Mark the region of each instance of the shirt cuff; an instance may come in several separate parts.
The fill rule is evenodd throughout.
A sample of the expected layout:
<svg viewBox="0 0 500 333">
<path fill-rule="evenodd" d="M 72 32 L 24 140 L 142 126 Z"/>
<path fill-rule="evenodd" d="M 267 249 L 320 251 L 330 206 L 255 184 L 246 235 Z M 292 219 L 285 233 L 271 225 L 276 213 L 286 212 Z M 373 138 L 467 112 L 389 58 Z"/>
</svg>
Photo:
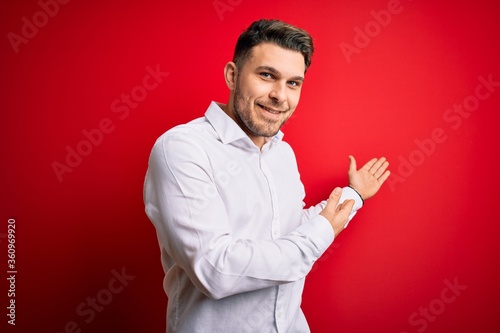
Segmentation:
<svg viewBox="0 0 500 333">
<path fill-rule="evenodd" d="M 355 202 L 353 209 L 353 211 L 360 209 L 364 204 L 364 201 L 358 192 L 352 188 L 348 186 L 343 188 L 342 189 L 342 194 L 340 200 L 339 198 L 339 203 L 343 203 L 344 201 L 349 199 L 353 199 Z"/>
<path fill-rule="evenodd" d="M 363 200 L 357 191 L 350 187 L 344 187 L 342 190 L 342 194 L 340 199 L 339 200 L 339 204 L 344 202 L 346 200 L 351 199 L 355 201 L 351 214 L 350 214 L 347 222 L 344 226 L 344 230 L 347 227 L 350 221 L 354 216 L 359 209 L 364 205 L 364 201 Z"/>
</svg>

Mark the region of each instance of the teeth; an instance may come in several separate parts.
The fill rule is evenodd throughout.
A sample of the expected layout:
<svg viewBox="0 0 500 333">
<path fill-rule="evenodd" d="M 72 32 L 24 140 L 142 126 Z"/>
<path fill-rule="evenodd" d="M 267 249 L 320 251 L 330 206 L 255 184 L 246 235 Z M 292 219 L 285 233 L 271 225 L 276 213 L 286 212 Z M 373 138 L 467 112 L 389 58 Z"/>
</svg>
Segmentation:
<svg viewBox="0 0 500 333">
<path fill-rule="evenodd" d="M 260 106 L 263 108 L 267 111 L 274 114 L 278 114 L 280 113 L 279 111 L 275 111 L 271 110 L 268 108 L 264 106 Z"/>
</svg>

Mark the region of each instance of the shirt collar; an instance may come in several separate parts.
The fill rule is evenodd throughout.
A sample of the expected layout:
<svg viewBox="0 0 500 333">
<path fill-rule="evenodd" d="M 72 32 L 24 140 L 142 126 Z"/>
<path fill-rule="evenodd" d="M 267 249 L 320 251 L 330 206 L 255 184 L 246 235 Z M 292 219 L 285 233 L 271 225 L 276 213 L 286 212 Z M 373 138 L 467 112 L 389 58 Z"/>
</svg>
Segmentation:
<svg viewBox="0 0 500 333">
<path fill-rule="evenodd" d="M 221 140 L 223 144 L 228 144 L 245 138 L 251 141 L 247 134 L 243 131 L 235 121 L 224 112 L 217 102 L 212 101 L 207 110 L 205 116 L 216 132 Z M 284 133 L 280 130 L 274 137 L 268 139 L 270 140 L 272 145 L 278 144 L 282 140 Z"/>
</svg>

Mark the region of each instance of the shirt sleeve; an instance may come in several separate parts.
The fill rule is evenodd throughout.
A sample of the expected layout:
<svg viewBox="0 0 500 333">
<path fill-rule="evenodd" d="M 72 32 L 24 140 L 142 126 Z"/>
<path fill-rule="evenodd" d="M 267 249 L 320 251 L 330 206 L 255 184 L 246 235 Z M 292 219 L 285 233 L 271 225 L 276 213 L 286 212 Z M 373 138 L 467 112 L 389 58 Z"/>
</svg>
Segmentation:
<svg viewBox="0 0 500 333">
<path fill-rule="evenodd" d="M 156 228 L 161 245 L 173 261 L 183 269 L 197 288 L 209 297 L 215 299 L 299 280 L 309 272 L 315 262 L 333 241 L 333 230 L 325 218 L 319 215 L 310 218 L 309 222 L 302 225 L 287 235 L 274 240 L 244 239 L 235 239 L 231 233 L 231 228 L 224 204 L 216 189 L 209 161 L 204 151 L 186 137 L 166 137 L 159 138 L 152 150 L 145 182 L 144 197 L 146 212 Z"/>
<path fill-rule="evenodd" d="M 357 212 L 363 205 L 363 201 L 359 195 L 356 191 L 349 187 L 342 188 L 342 192 L 341 196 L 339 200 L 339 204 L 343 203 L 346 200 L 353 199 L 355 203 L 352 210 L 345 227 L 349 224 L 350 220 L 354 217 Z M 303 210 L 303 218 L 302 223 L 306 222 L 315 217 L 325 208 L 327 201 L 323 200 L 318 204 Z"/>
</svg>

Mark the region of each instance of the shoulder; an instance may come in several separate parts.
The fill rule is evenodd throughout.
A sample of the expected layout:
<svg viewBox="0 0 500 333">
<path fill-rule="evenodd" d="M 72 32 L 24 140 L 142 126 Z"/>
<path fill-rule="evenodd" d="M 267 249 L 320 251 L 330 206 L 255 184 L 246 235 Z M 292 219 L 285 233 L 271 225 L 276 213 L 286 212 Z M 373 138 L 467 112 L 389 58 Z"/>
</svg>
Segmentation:
<svg viewBox="0 0 500 333">
<path fill-rule="evenodd" d="M 151 158 L 159 158 L 167 160 L 182 160 L 187 159 L 191 160 L 199 158 L 206 155 L 206 147 L 209 142 L 217 141 L 217 135 L 210 124 L 203 116 L 188 123 L 175 126 L 158 137 L 152 149 Z"/>
<path fill-rule="evenodd" d="M 170 142 L 183 142 L 190 143 L 194 145 L 202 145 L 208 141 L 217 140 L 217 135 L 213 128 L 210 124 L 205 117 L 201 117 L 184 124 L 178 125 L 170 129 L 158 137 L 155 143 L 155 146 L 162 144 L 166 144 Z"/>
</svg>

